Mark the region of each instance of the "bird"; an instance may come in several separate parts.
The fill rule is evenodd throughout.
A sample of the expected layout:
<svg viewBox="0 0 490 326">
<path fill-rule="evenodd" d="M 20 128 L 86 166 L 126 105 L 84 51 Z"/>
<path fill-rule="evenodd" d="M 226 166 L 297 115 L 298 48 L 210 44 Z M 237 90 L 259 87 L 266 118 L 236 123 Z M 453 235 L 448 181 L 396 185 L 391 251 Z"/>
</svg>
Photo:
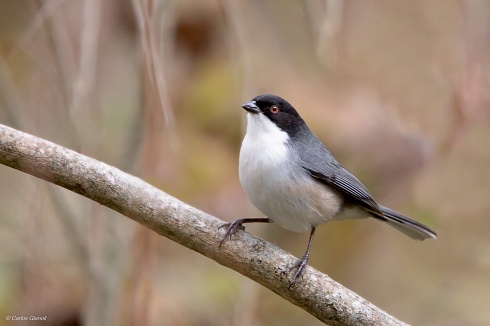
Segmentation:
<svg viewBox="0 0 490 326">
<path fill-rule="evenodd" d="M 242 188 L 250 200 L 265 216 L 256 218 L 240 218 L 219 227 L 226 229 L 220 239 L 219 248 L 239 230 L 245 230 L 244 224 L 257 222 L 268 223 L 273 222 L 288 230 L 296 232 L 311 232 L 306 251 L 290 269 L 289 273 L 294 272 L 289 284 L 289 289 L 304 272 L 308 264 L 312 243 L 317 226 L 331 221 L 372 217 L 386 223 L 411 238 L 417 240 L 436 239 L 438 234 L 426 226 L 378 203 L 363 184 L 340 164 L 326 147 L 310 129 L 294 107 L 284 99 L 276 95 L 262 94 L 241 106 L 247 113 L 247 128 L 241 147 L 239 157 L 239 177 Z"/>
</svg>

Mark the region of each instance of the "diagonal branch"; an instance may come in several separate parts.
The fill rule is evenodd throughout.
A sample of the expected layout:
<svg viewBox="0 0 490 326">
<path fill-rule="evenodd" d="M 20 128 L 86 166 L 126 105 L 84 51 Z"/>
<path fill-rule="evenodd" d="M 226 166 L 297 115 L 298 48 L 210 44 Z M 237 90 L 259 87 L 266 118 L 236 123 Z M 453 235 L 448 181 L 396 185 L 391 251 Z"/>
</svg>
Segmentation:
<svg viewBox="0 0 490 326">
<path fill-rule="evenodd" d="M 162 235 L 204 255 L 227 267 L 232 269 L 261 284 L 292 303 L 302 308 L 324 322 L 334 325 L 405 325 L 359 296 L 311 267 L 307 268 L 302 281 L 298 282 L 289 290 L 289 268 L 297 259 L 277 247 L 246 232 L 237 232 L 232 241 L 228 241 L 219 249 L 220 233 L 218 229 L 222 221 L 184 203 L 141 180 L 118 169 L 50 142 L 8 127 L 0 125 L 0 163 L 55 184 L 87 197 L 124 215 Z"/>
</svg>

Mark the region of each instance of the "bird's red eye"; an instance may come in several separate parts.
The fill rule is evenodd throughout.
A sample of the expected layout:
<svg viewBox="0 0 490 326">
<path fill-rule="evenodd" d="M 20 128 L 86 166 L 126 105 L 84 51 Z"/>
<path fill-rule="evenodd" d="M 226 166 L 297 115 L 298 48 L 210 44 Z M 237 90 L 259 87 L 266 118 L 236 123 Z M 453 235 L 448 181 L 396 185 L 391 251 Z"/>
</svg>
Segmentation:
<svg viewBox="0 0 490 326">
<path fill-rule="evenodd" d="M 274 114 L 278 113 L 279 111 L 279 107 L 276 105 L 272 105 L 270 108 L 270 112 Z"/>
</svg>

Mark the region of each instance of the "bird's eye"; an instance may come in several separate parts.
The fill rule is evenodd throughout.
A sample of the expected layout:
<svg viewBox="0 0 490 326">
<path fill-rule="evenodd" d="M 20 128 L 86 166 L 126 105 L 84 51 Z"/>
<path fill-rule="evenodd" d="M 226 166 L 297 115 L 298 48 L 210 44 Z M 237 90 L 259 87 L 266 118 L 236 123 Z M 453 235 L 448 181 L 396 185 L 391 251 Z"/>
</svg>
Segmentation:
<svg viewBox="0 0 490 326">
<path fill-rule="evenodd" d="M 276 105 L 272 105 L 270 108 L 270 112 L 274 114 L 278 113 L 279 111 L 279 107 Z"/>
</svg>

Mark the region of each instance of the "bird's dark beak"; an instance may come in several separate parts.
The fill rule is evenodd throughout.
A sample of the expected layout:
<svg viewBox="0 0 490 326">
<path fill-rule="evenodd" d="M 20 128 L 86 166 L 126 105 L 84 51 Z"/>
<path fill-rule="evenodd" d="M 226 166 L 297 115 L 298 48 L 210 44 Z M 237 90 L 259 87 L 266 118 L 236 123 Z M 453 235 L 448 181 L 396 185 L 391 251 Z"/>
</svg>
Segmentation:
<svg viewBox="0 0 490 326">
<path fill-rule="evenodd" d="M 248 112 L 253 113 L 255 114 L 260 113 L 260 109 L 257 106 L 255 101 L 251 101 L 242 105 L 242 108 L 246 110 Z"/>
</svg>

